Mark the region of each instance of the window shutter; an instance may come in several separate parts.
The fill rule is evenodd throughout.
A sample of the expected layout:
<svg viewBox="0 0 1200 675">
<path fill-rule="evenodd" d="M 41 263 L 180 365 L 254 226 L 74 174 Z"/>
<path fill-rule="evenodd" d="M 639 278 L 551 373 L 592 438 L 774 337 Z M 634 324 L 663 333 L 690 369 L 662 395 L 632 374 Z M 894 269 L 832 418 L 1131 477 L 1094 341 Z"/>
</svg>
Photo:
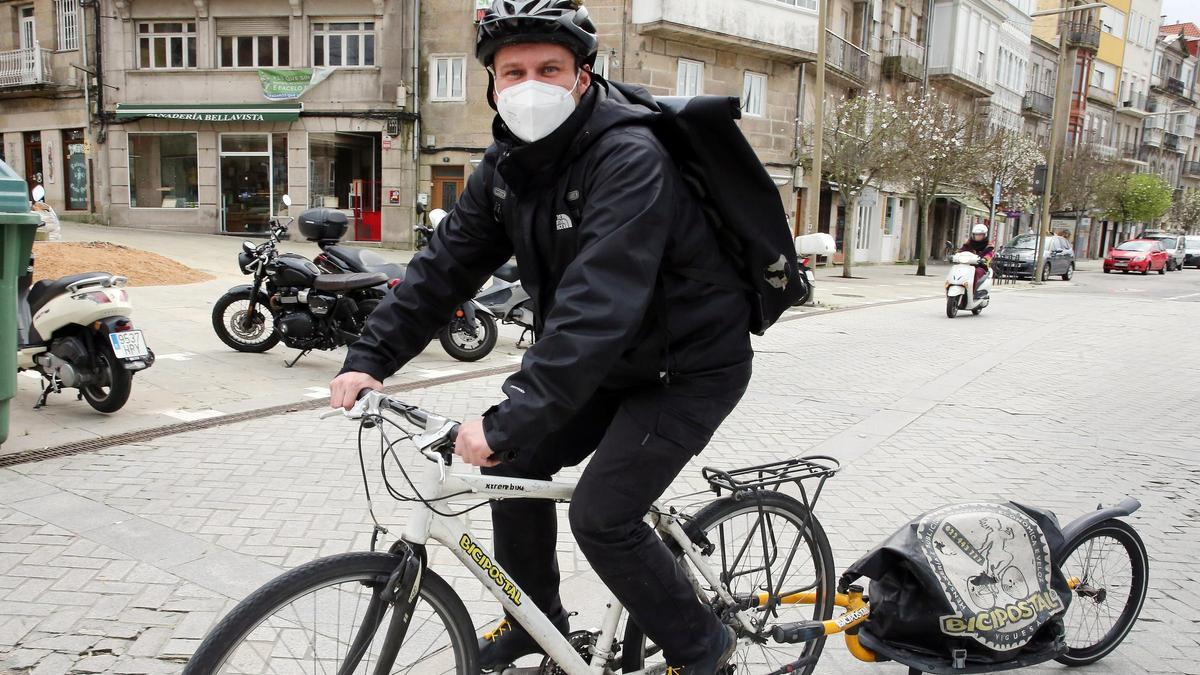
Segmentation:
<svg viewBox="0 0 1200 675">
<path fill-rule="evenodd" d="M 216 24 L 216 31 L 218 36 L 282 35 L 289 35 L 288 17 L 254 17 L 252 18 L 218 18 Z"/>
</svg>

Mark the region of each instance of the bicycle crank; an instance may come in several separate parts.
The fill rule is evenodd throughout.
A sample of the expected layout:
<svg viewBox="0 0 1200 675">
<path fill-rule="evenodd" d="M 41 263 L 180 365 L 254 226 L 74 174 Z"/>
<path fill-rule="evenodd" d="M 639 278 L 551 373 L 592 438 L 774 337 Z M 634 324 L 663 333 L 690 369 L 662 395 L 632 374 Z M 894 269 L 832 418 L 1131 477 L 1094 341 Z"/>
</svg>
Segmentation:
<svg viewBox="0 0 1200 675">
<path fill-rule="evenodd" d="M 591 631 L 579 630 L 571 632 L 567 636 L 568 641 L 572 647 L 585 661 L 590 664 L 596 643 L 597 635 Z M 547 655 L 538 668 L 533 673 L 537 675 L 565 675 L 565 671 Z M 504 674 L 508 675 L 508 671 Z"/>
</svg>

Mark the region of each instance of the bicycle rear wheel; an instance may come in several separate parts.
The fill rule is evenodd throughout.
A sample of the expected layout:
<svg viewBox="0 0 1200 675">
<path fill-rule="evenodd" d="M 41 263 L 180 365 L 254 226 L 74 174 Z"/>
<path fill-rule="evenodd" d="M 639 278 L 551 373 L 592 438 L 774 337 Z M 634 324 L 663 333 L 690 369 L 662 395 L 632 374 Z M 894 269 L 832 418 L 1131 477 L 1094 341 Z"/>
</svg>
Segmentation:
<svg viewBox="0 0 1200 675">
<path fill-rule="evenodd" d="M 765 594 L 776 598 L 805 591 L 815 594 L 815 604 L 786 604 L 747 610 L 757 630 L 752 636 L 737 626 L 739 645 L 729 663 L 733 672 L 762 675 L 803 660 L 792 672 L 797 675 L 809 675 L 815 667 L 825 641 L 824 637 L 803 644 L 778 644 L 769 637 L 771 627 L 777 624 L 809 620 L 824 620 L 832 616 L 836 580 L 832 552 L 823 528 L 798 500 L 778 492 L 763 491 L 737 501 L 727 497 L 710 503 L 697 513 L 687 529 L 698 529 L 714 547 L 708 561 L 735 599 Z M 627 623 L 621 656 L 623 672 L 631 672 L 663 663 L 661 650 L 643 635 L 631 618 Z M 697 573 L 693 572 L 705 589 L 707 603 L 714 604 L 716 593 Z M 680 554 L 681 564 L 688 565 L 687 559 Z"/>
<path fill-rule="evenodd" d="M 365 617 L 373 596 L 380 592 L 402 559 L 394 554 L 361 552 L 330 556 L 302 565 L 274 579 L 247 597 L 210 631 L 183 671 L 184 675 L 206 675 L 214 673 L 339 673 Z M 476 675 L 478 669 L 476 640 L 467 610 L 447 583 L 427 568 L 422 574 L 421 588 L 408 630 L 389 673 Z M 391 617 L 390 607 L 371 637 L 364 654 L 350 673 L 373 673 Z"/>
<path fill-rule="evenodd" d="M 1128 523 L 1111 518 L 1089 528 L 1066 545 L 1065 561 L 1061 568 L 1065 576 L 1079 580 L 1072 592 L 1072 601 L 1063 617 L 1068 651 L 1056 659 L 1067 666 L 1079 666 L 1094 663 L 1114 650 L 1130 631 L 1142 608 L 1148 588 L 1148 556 L 1141 538 Z"/>
</svg>

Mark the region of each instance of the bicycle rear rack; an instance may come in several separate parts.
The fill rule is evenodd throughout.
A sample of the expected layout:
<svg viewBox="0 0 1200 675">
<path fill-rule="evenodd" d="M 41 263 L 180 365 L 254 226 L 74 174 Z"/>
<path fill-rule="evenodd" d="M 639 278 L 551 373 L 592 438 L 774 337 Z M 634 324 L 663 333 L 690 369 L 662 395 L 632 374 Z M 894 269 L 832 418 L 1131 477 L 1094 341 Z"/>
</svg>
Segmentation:
<svg viewBox="0 0 1200 675">
<path fill-rule="evenodd" d="M 735 499 L 746 496 L 756 490 L 769 489 L 779 490 L 783 484 L 794 483 L 800 491 L 806 507 L 810 509 L 814 506 L 826 481 L 840 470 L 840 461 L 830 456 L 816 455 L 789 459 L 727 471 L 710 467 L 703 467 L 702 475 L 719 497 L 723 491 L 731 494 Z M 817 480 L 810 503 L 803 481 Z"/>
</svg>

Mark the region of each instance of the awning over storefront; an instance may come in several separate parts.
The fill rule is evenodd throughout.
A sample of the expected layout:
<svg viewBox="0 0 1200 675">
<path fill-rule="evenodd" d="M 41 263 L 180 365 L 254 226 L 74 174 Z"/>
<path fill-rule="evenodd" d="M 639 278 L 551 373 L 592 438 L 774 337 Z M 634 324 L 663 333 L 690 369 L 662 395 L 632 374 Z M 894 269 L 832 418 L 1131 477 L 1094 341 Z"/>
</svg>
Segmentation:
<svg viewBox="0 0 1200 675">
<path fill-rule="evenodd" d="M 281 103 L 229 104 L 118 104 L 116 114 L 117 120 L 129 120 L 149 117 L 167 119 L 206 122 L 250 122 L 291 121 L 296 120 L 303 109 L 303 104 L 295 102 Z"/>
<path fill-rule="evenodd" d="M 966 210 L 979 212 L 985 214 L 989 213 L 989 208 L 982 202 L 974 197 L 961 194 L 947 193 L 942 193 L 938 192 L 935 197 L 945 198 L 958 203 Z"/>
</svg>

